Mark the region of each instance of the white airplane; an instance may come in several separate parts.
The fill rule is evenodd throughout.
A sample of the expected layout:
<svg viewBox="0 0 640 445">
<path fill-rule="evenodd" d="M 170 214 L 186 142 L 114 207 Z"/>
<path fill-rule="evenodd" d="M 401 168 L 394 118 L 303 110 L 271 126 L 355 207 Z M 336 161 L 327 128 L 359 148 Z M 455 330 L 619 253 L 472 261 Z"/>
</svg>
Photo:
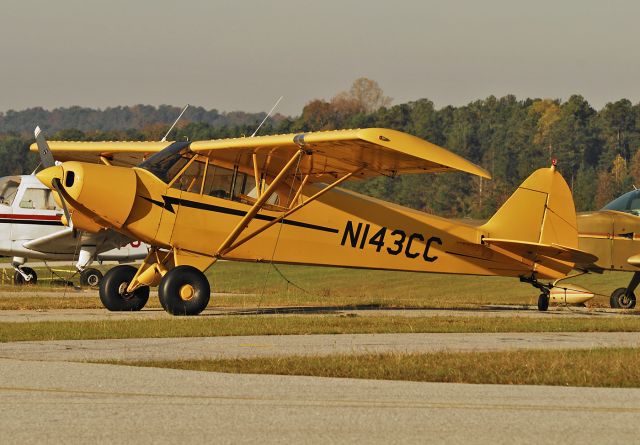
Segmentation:
<svg viewBox="0 0 640 445">
<path fill-rule="evenodd" d="M 147 246 L 111 230 L 102 230 L 97 233 L 79 232 L 65 226 L 61 220 L 63 211 L 55 201 L 52 192 L 33 175 L 0 177 L 0 256 L 13 256 L 12 265 L 15 270 L 14 277 L 14 284 L 36 283 L 38 274 L 31 268 L 23 266 L 28 259 L 73 261 L 80 274 L 81 285 L 97 286 L 102 276 L 101 272 L 94 268 L 89 267 L 93 261 L 108 261 L 129 262 L 145 258 L 148 253 Z"/>
</svg>

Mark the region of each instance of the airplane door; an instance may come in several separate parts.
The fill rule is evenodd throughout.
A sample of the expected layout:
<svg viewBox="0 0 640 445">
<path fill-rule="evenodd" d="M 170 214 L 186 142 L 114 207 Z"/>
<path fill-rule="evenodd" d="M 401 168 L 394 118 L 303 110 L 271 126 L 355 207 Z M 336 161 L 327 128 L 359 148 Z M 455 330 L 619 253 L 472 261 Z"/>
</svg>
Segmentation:
<svg viewBox="0 0 640 445">
<path fill-rule="evenodd" d="M 25 241 L 30 240 L 51 234 L 63 229 L 63 225 L 61 221 L 62 211 L 55 202 L 51 190 L 33 186 L 24 183 L 17 194 L 12 206 L 13 212 L 13 220 L 11 238 L 15 248 L 20 248 Z"/>
<path fill-rule="evenodd" d="M 0 250 L 5 251 L 9 251 L 11 248 L 13 212 L 12 208 L 8 205 L 0 204 Z"/>
<path fill-rule="evenodd" d="M 616 214 L 613 220 L 613 233 L 614 237 L 612 245 L 611 256 L 612 269 L 637 271 L 636 266 L 631 266 L 627 261 L 629 257 L 636 255 L 640 252 L 640 225 L 638 222 L 638 216 L 627 214 Z"/>
<path fill-rule="evenodd" d="M 163 198 L 165 205 L 162 211 L 156 236 L 156 240 L 160 243 L 166 245 L 170 245 L 179 207 L 178 203 L 180 198 L 181 191 L 179 189 L 171 188 L 167 188 Z"/>
</svg>

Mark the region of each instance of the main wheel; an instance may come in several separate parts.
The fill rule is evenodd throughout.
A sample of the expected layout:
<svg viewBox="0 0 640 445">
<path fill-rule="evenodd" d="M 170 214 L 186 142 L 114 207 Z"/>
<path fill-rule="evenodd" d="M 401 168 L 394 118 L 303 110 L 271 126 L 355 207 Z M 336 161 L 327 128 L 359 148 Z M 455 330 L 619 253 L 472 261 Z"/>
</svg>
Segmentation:
<svg viewBox="0 0 640 445">
<path fill-rule="evenodd" d="M 541 293 L 539 296 L 537 306 L 539 311 L 547 311 L 549 306 L 549 295 L 545 293 Z"/>
<path fill-rule="evenodd" d="M 94 268 L 90 268 L 83 270 L 80 274 L 80 284 L 83 286 L 97 287 L 100 283 L 103 277 L 102 273 L 98 270 Z"/>
<path fill-rule="evenodd" d="M 617 288 L 612 294 L 610 300 L 610 305 L 612 308 L 631 309 L 635 307 L 636 303 L 636 295 L 632 292 L 627 292 L 627 288 Z"/>
<path fill-rule="evenodd" d="M 27 281 L 17 270 L 14 274 L 14 284 L 19 285 L 26 285 L 24 284 L 32 285 L 37 283 L 37 274 L 32 268 L 28 267 L 22 267 L 21 269 L 26 275 L 32 277 Z"/>
<path fill-rule="evenodd" d="M 164 309 L 171 314 L 176 315 L 196 315 L 200 313 L 207 307 L 210 297 L 210 286 L 208 280 L 202 272 L 194 267 L 185 265 L 176 267 L 165 274 L 160 283 L 158 290 L 159 299 Z"/>
<path fill-rule="evenodd" d="M 133 293 L 127 293 L 126 289 L 136 273 L 136 268 L 128 265 L 123 265 L 115 267 L 108 272 L 100 282 L 99 291 L 100 300 L 107 309 L 111 311 L 139 311 L 144 307 L 148 300 L 150 291 L 148 286 L 144 286 L 137 288 Z"/>
</svg>

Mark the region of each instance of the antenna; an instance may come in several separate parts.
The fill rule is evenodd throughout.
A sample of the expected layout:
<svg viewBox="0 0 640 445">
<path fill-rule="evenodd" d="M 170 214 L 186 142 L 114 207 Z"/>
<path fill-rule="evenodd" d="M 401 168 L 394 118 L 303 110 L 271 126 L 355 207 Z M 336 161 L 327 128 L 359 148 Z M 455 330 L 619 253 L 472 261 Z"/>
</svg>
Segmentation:
<svg viewBox="0 0 640 445">
<path fill-rule="evenodd" d="M 280 97 L 275 103 L 269 112 L 262 121 L 251 136 L 249 137 L 255 137 L 261 127 L 270 116 L 275 109 L 279 103 L 283 98 L 283 96 L 280 96 Z"/>
<path fill-rule="evenodd" d="M 178 117 L 177 118 L 171 126 L 167 132 L 161 140 L 161 142 L 165 142 L 169 134 L 173 129 L 185 112 L 189 106 L 189 104 L 187 104 L 182 110 Z"/>
</svg>

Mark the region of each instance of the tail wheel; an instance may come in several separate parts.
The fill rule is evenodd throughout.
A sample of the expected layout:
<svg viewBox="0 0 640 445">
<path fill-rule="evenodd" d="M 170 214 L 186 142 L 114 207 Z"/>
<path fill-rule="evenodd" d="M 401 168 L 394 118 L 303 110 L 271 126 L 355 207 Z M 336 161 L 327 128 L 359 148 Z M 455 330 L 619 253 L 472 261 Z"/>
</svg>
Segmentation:
<svg viewBox="0 0 640 445">
<path fill-rule="evenodd" d="M 610 300 L 610 305 L 612 308 L 631 309 L 635 307 L 636 303 L 636 297 L 634 293 L 626 290 L 628 288 L 617 288 L 612 294 Z"/>
<path fill-rule="evenodd" d="M 98 287 L 103 277 L 102 273 L 98 270 L 94 268 L 90 268 L 82 271 L 80 275 L 80 284 L 83 286 Z"/>
<path fill-rule="evenodd" d="M 31 278 L 27 281 L 20 272 L 16 271 L 14 274 L 14 285 L 33 285 L 37 283 L 37 274 L 32 268 L 28 267 L 22 267 L 21 269 L 24 274 Z"/>
<path fill-rule="evenodd" d="M 550 298 L 548 294 L 544 293 L 543 293 L 539 295 L 537 306 L 539 311 L 547 311 L 549 306 L 549 300 Z"/>
<path fill-rule="evenodd" d="M 196 315 L 202 312 L 208 305 L 210 298 L 210 286 L 208 281 L 204 274 L 196 268 L 191 266 L 178 266 L 166 273 L 160 283 L 158 290 L 159 299 L 164 309 L 171 314 L 176 315 Z"/>
<path fill-rule="evenodd" d="M 130 293 L 125 291 L 135 275 L 137 270 L 133 266 L 125 265 L 115 267 L 108 272 L 100 282 L 99 291 L 100 300 L 107 309 L 111 311 L 138 311 L 142 309 L 148 301 L 149 295 L 149 287 L 145 286 L 137 288 L 134 292 Z"/>
</svg>

